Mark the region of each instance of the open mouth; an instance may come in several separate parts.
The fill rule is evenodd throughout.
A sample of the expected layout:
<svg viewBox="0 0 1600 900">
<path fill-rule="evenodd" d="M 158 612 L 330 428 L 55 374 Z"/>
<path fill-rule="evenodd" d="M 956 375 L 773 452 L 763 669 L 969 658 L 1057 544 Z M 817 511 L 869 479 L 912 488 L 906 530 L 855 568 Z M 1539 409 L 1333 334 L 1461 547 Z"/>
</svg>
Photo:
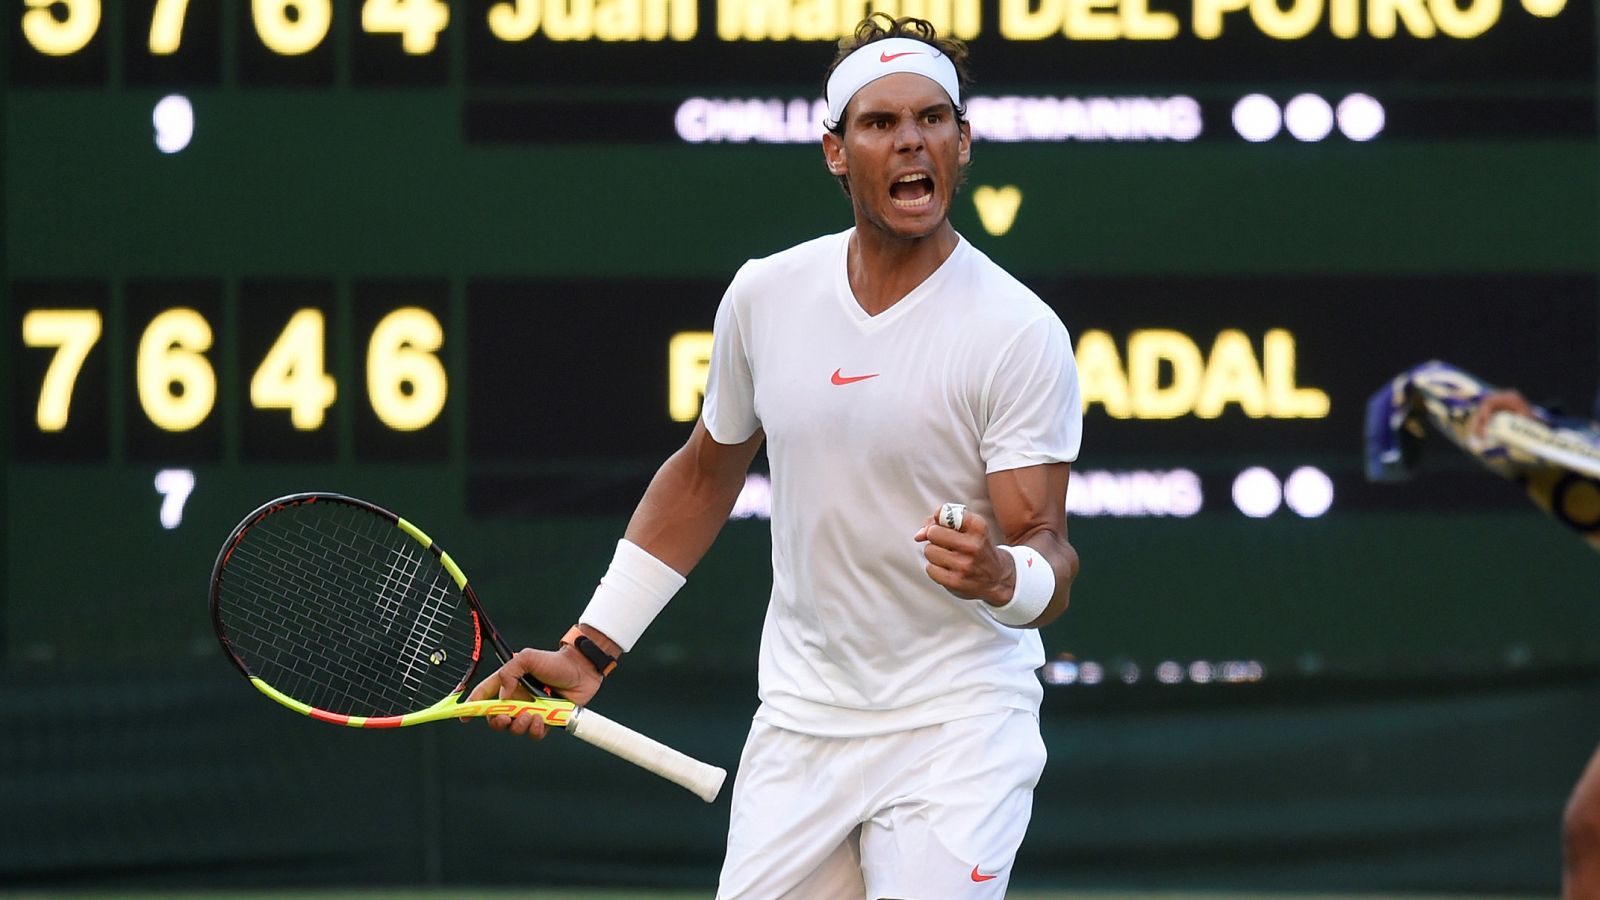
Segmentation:
<svg viewBox="0 0 1600 900">
<path fill-rule="evenodd" d="M 897 207 L 903 209 L 919 209 L 932 203 L 934 192 L 934 185 L 930 177 L 924 173 L 913 173 L 901 177 L 890 186 L 891 201 Z"/>
</svg>

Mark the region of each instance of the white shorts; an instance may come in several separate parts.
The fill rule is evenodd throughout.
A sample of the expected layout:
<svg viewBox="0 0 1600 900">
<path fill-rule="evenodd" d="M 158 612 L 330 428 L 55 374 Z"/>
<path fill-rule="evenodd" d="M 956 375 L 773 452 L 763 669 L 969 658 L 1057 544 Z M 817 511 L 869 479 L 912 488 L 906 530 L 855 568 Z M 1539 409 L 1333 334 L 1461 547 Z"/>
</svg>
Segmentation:
<svg viewBox="0 0 1600 900">
<path fill-rule="evenodd" d="M 718 900 L 877 900 L 888 897 L 903 900 L 998 900 L 1005 895 L 1013 862 L 1031 815 L 1032 795 L 1047 758 L 1036 716 L 1023 710 L 1005 710 L 904 732 L 861 738 L 823 738 L 788 731 L 757 721 L 750 731 L 734 784 L 728 846 L 717 895 Z"/>
</svg>

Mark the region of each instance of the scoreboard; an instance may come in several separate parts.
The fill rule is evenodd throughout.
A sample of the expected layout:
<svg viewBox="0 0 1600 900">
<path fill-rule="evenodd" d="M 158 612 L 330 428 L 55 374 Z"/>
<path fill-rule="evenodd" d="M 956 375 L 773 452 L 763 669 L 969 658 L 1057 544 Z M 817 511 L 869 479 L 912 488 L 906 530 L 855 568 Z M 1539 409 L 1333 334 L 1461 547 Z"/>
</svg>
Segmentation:
<svg viewBox="0 0 1600 900">
<path fill-rule="evenodd" d="M 213 553 L 233 522 L 264 499 L 301 489 L 343 490 L 397 509 L 451 547 L 515 641 L 550 641 L 579 609 L 653 468 L 685 438 L 699 408 L 715 304 L 740 262 L 849 225 L 849 206 L 821 165 L 818 93 L 836 39 L 869 11 L 922 16 L 972 46 L 974 162 L 951 215 L 961 233 L 1050 302 L 1073 335 L 1086 399 L 1084 455 L 1074 467 L 1070 532 L 1086 563 L 1071 613 L 1045 633 L 1050 652 L 1135 679 L 1229 670 L 1247 679 L 1359 672 L 1482 671 L 1600 661 L 1600 560 L 1440 440 L 1413 484 L 1370 486 L 1361 479 L 1364 400 L 1402 369 L 1433 357 L 1585 411 L 1600 379 L 1600 174 L 1593 0 L 1007 0 L 12 0 L 5 25 L 5 503 L 0 658 L 17 665 L 213 654 L 202 604 Z M 720 543 L 641 650 L 643 664 L 752 666 L 768 565 L 761 460 Z M 700 621 L 713 613 L 746 638 L 707 645 Z M 1508 622 L 1505 597 L 1527 598 Z"/>
</svg>

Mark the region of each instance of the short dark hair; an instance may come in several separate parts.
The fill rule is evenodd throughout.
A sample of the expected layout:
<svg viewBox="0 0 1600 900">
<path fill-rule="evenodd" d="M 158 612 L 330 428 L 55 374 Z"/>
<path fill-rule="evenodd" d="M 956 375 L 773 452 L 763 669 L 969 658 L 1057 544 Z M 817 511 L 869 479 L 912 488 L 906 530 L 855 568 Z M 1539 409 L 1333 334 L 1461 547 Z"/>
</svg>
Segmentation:
<svg viewBox="0 0 1600 900">
<path fill-rule="evenodd" d="M 950 59 L 956 69 L 958 88 L 962 97 L 967 96 L 971 78 L 967 62 L 969 54 L 966 44 L 958 39 L 939 36 L 933 24 L 925 19 L 907 16 L 894 18 L 883 12 L 874 12 L 858 24 L 852 33 L 840 38 L 837 53 L 823 75 L 823 95 L 825 99 L 828 80 L 843 60 L 860 47 L 882 40 L 898 37 L 914 39 L 931 45 Z M 844 116 L 830 130 L 842 137 L 845 129 Z M 955 110 L 958 122 L 965 122 L 965 106 L 958 104 Z"/>
</svg>

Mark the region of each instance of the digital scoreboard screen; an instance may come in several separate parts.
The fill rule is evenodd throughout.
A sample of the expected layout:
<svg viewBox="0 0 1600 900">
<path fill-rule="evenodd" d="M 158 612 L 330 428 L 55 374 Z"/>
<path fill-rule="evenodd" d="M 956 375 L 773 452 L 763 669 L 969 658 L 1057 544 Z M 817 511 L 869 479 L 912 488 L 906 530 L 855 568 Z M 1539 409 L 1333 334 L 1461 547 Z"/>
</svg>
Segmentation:
<svg viewBox="0 0 1600 900">
<path fill-rule="evenodd" d="M 1413 483 L 1369 486 L 1361 473 L 1365 399 L 1406 368 L 1432 358 L 1586 411 L 1600 381 L 1600 183 L 1595 6 L 1572 0 L 960 0 L 867 3 L 820 0 L 253 0 L 24 0 L 7 4 L 5 71 L 5 517 L 0 657 L 21 666 L 214 654 L 203 605 L 212 558 L 230 526 L 265 499 L 299 490 L 343 490 L 397 510 L 450 546 L 515 643 L 549 643 L 581 608 L 645 483 L 698 415 L 715 306 L 739 263 L 850 225 L 849 205 L 821 164 L 818 93 L 836 39 L 869 11 L 923 16 L 972 46 L 974 161 L 952 215 L 958 230 L 1052 305 L 1073 335 L 1085 400 L 1085 440 L 1067 505 L 1084 568 L 1069 615 L 1045 633 L 1058 681 L 1216 680 L 1499 670 L 1600 660 L 1600 582 L 1591 550 L 1436 436 Z M 722 539 L 638 654 L 638 665 L 751 668 L 767 585 L 766 464 L 760 459 Z"/>
</svg>

